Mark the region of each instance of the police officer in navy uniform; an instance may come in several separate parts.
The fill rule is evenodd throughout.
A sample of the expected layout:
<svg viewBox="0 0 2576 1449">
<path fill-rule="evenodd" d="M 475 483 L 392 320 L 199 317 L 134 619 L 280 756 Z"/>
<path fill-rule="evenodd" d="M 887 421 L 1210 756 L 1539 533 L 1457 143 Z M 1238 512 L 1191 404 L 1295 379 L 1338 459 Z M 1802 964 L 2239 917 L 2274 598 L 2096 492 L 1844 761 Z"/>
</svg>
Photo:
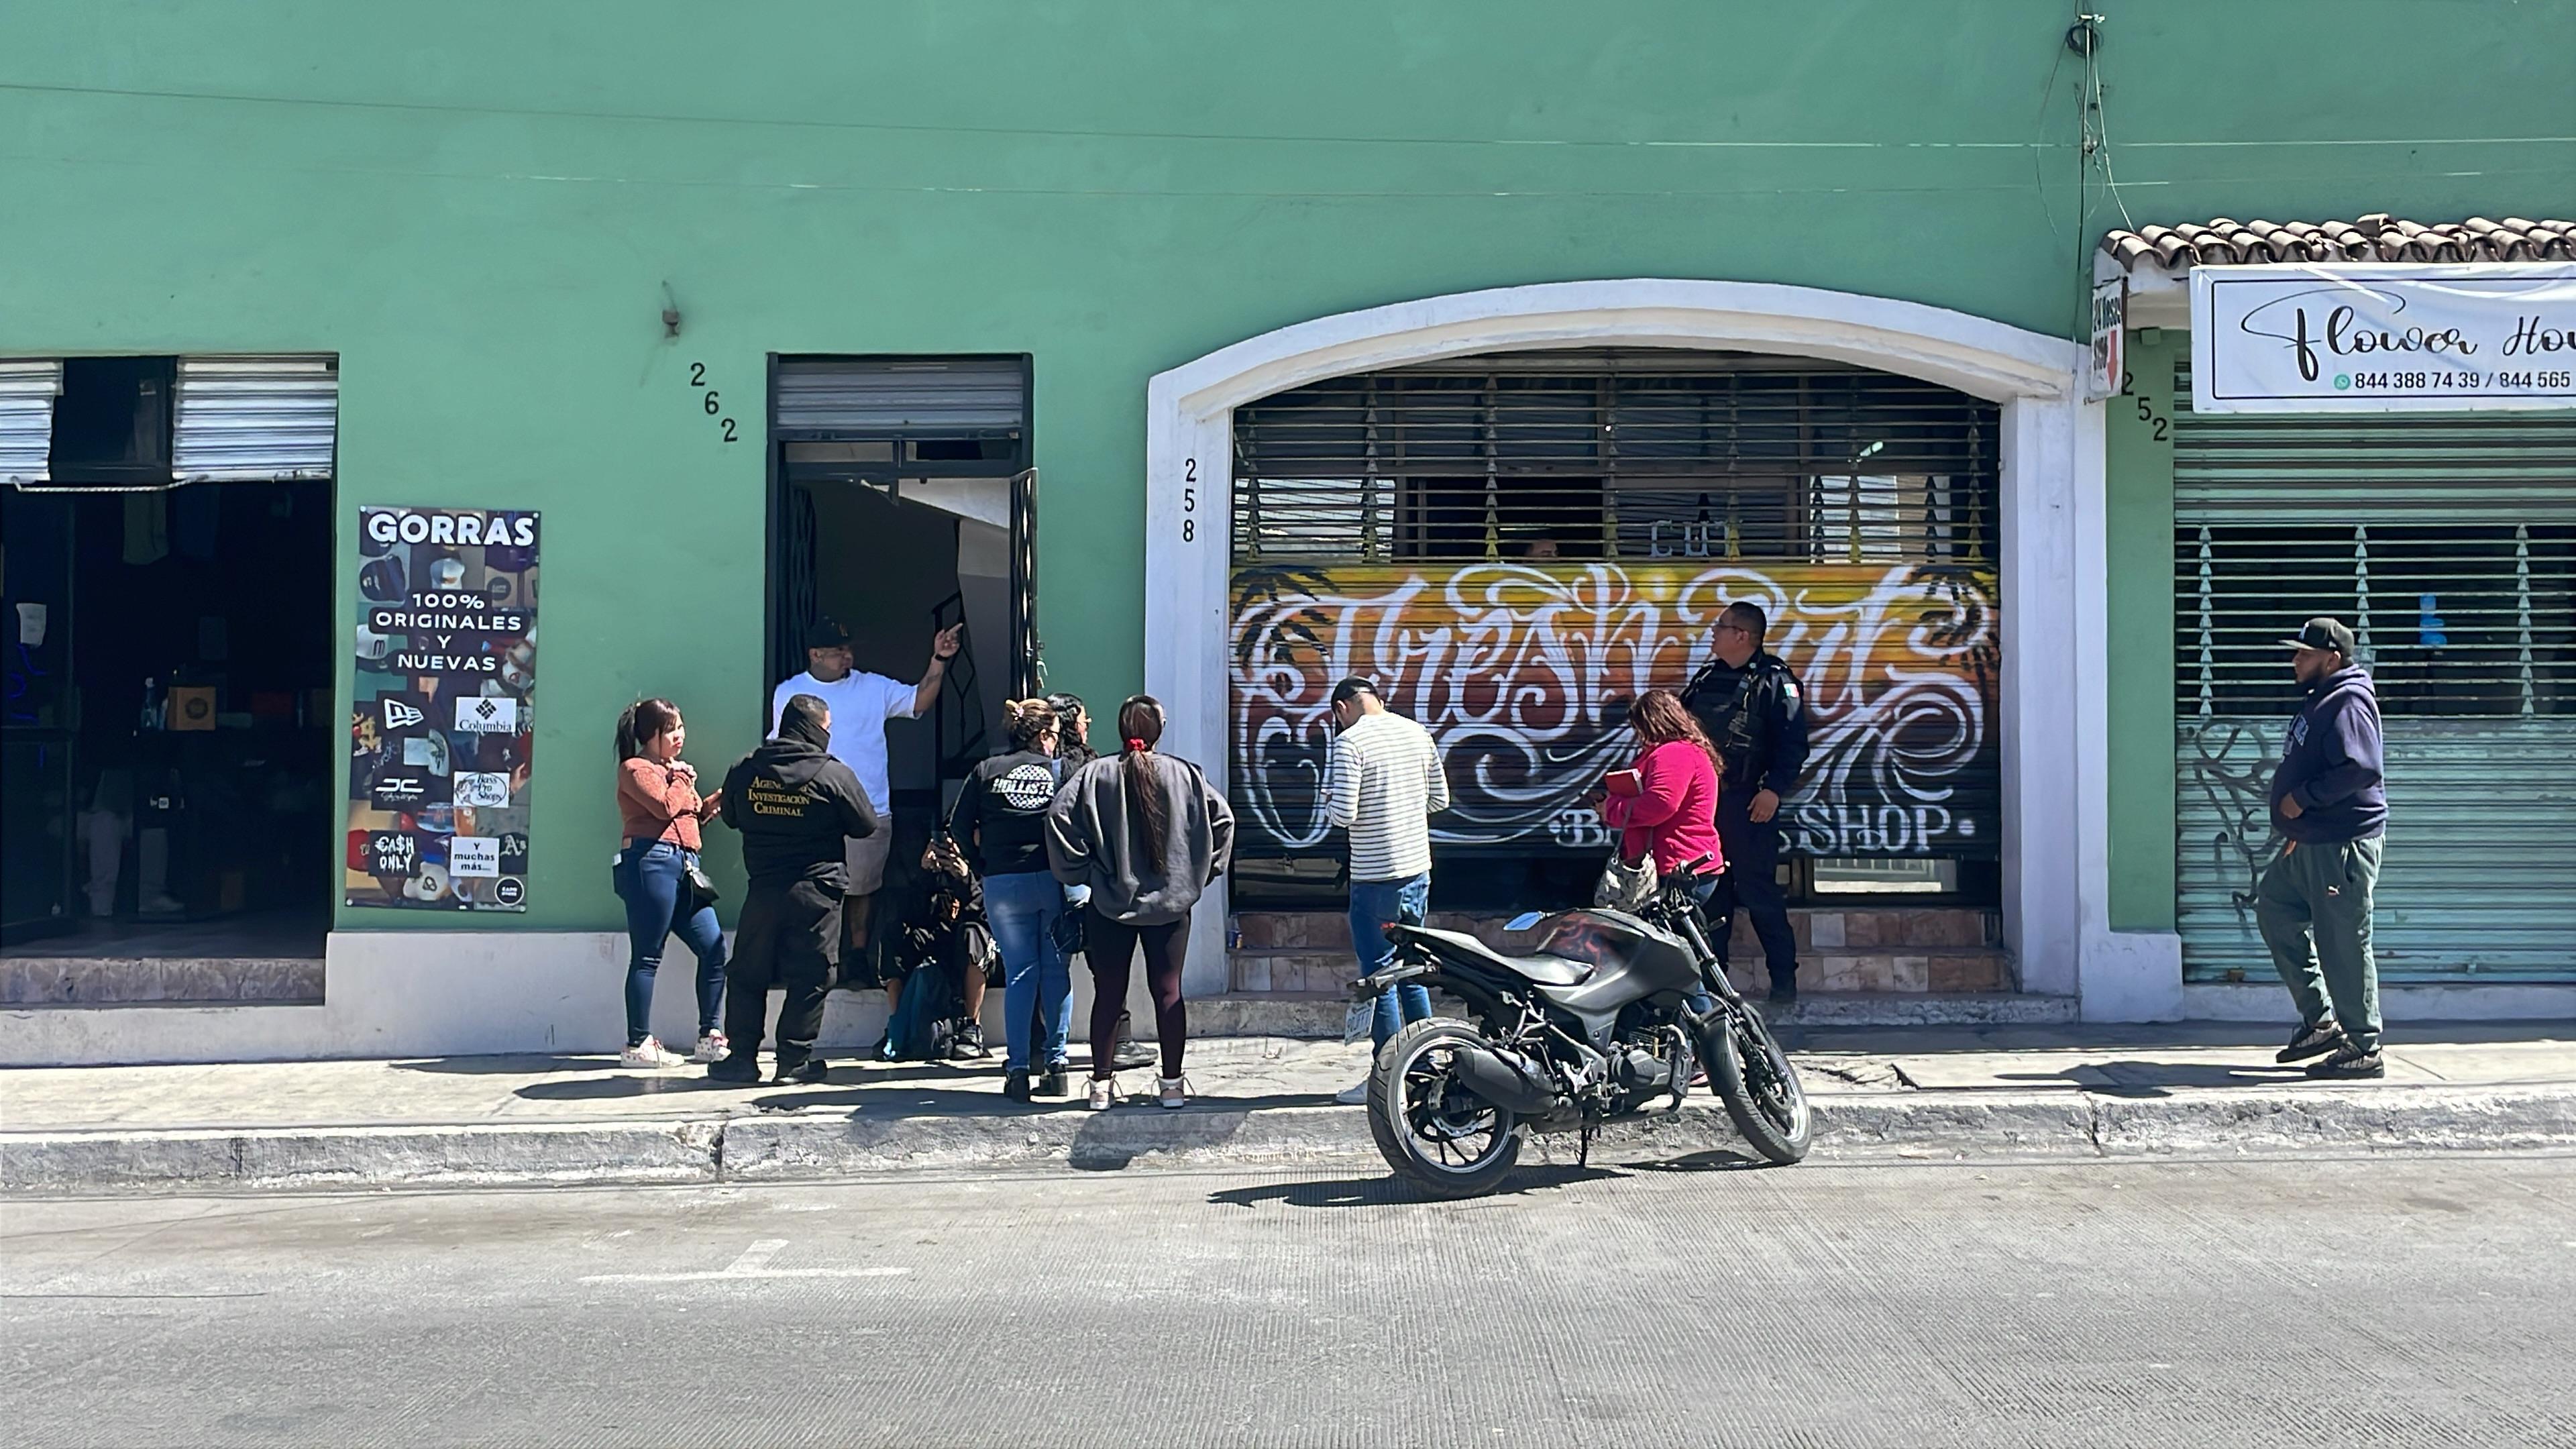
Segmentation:
<svg viewBox="0 0 2576 1449">
<path fill-rule="evenodd" d="M 1781 802 L 1796 786 L 1808 749 L 1805 703 L 1799 682 L 1784 661 L 1763 650 L 1768 620 L 1761 606 L 1739 600 L 1722 610 L 1713 632 L 1714 657 L 1688 683 L 1682 697 L 1724 759 L 1716 822 L 1724 852 L 1729 890 L 1712 924 L 1721 961 L 1727 953 L 1735 905 L 1743 906 L 1763 946 L 1770 978 L 1770 1000 L 1783 1004 L 1796 1000 L 1796 951 L 1784 895 L 1777 881 Z"/>
</svg>

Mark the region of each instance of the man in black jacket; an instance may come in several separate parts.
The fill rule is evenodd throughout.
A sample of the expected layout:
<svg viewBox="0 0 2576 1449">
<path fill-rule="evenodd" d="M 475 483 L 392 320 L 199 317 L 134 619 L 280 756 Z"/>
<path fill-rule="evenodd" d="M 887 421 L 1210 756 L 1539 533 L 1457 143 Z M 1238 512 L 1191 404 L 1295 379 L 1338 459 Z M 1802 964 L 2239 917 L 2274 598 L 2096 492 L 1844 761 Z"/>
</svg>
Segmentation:
<svg viewBox="0 0 2576 1449">
<path fill-rule="evenodd" d="M 787 993 L 777 1025 L 776 1081 L 823 1081 L 827 1064 L 812 1053 L 838 961 L 843 894 L 846 885 L 845 838 L 868 838 L 879 826 L 868 796 L 850 767 L 828 754 L 830 714 L 822 699 L 801 694 L 789 699 L 780 714 L 779 733 L 733 766 L 726 777 L 720 818 L 741 833 L 749 886 L 727 975 L 726 1028 L 730 1054 L 707 1069 L 711 1080 L 756 1083 L 768 992 L 774 984 Z"/>
<path fill-rule="evenodd" d="M 1687 683 L 1681 697 L 1719 751 L 1724 765 L 1716 816 L 1731 900 L 1711 915 L 1721 963 L 1728 953 L 1734 905 L 1741 904 L 1765 950 L 1772 1002 L 1785 1004 L 1796 1000 L 1796 948 L 1785 897 L 1776 876 L 1782 834 L 1777 812 L 1798 781 L 1808 753 L 1807 721 L 1798 681 L 1784 661 L 1764 650 L 1768 616 L 1758 604 L 1739 600 L 1724 607 L 1712 631 L 1714 657 Z"/>
<path fill-rule="evenodd" d="M 2272 824 L 2286 844 L 2258 883 L 2256 921 L 2301 1014 L 2301 1024 L 2277 1059 L 2285 1064 L 2318 1056 L 2306 1074 L 2321 1079 L 2382 1078 L 2381 1020 L 2371 939 L 2373 894 L 2380 867 L 2386 815 L 2380 715 L 2370 675 L 2353 661 L 2355 635 L 2337 619 L 2309 619 L 2295 639 L 2281 641 L 2295 650 L 2292 667 L 2308 698 L 2290 725 L 2269 794 Z"/>
</svg>

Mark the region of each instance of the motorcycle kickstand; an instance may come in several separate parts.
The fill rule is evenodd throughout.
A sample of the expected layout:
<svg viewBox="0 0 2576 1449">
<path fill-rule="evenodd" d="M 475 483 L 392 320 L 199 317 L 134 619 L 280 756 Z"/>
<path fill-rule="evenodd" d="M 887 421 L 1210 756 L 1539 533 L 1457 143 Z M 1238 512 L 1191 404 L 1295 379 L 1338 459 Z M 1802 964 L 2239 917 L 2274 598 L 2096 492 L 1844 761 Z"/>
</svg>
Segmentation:
<svg viewBox="0 0 2576 1449">
<path fill-rule="evenodd" d="M 1587 1170 L 1589 1155 L 1596 1130 L 1596 1124 L 1587 1116 L 1579 1130 L 1578 1171 Z"/>
</svg>

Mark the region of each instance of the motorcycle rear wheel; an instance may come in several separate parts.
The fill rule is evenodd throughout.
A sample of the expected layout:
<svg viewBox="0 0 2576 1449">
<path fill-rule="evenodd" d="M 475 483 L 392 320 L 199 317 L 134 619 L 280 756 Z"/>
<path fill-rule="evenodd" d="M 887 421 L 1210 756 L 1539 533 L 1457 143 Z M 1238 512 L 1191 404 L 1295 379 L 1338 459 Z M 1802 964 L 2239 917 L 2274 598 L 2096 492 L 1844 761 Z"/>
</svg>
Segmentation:
<svg viewBox="0 0 2576 1449">
<path fill-rule="evenodd" d="M 1783 1166 L 1801 1161 L 1812 1144 L 1812 1113 L 1794 1067 L 1755 1009 L 1748 1005 L 1723 1010 L 1706 1043 L 1708 1081 L 1742 1136 L 1765 1158 Z"/>
<path fill-rule="evenodd" d="M 1514 1114 L 1459 1088 L 1444 1066 L 1446 1056 L 1465 1046 L 1487 1046 L 1481 1033 L 1464 1021 L 1435 1017 L 1408 1024 L 1382 1048 L 1370 1074 L 1368 1114 L 1372 1135 L 1383 1157 L 1401 1178 L 1431 1196 L 1452 1199 L 1479 1196 L 1494 1192 L 1515 1167 L 1522 1142 Z"/>
</svg>

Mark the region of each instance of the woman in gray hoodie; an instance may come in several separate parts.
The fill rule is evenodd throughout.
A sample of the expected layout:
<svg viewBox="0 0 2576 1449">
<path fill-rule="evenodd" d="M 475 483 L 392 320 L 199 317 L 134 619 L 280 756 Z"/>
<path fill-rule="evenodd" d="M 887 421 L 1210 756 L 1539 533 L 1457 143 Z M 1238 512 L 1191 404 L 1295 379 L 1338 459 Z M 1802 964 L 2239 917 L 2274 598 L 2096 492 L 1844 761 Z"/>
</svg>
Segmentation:
<svg viewBox="0 0 2576 1449">
<path fill-rule="evenodd" d="M 1229 862 L 1234 824 L 1229 805 L 1193 764 L 1156 752 L 1166 715 L 1159 701 L 1142 695 L 1127 699 L 1118 713 L 1121 754 L 1092 761 L 1067 780 L 1048 813 L 1046 837 L 1051 869 L 1061 883 L 1091 888 L 1084 931 L 1096 990 L 1092 1010 L 1093 1064 L 1088 1106 L 1103 1111 L 1116 1101 L 1114 1057 L 1118 1019 L 1127 995 L 1133 960 L 1141 945 L 1160 1038 L 1160 1105 L 1175 1109 L 1187 1105 L 1181 1065 L 1187 1028 L 1180 983 L 1191 909 Z"/>
</svg>

